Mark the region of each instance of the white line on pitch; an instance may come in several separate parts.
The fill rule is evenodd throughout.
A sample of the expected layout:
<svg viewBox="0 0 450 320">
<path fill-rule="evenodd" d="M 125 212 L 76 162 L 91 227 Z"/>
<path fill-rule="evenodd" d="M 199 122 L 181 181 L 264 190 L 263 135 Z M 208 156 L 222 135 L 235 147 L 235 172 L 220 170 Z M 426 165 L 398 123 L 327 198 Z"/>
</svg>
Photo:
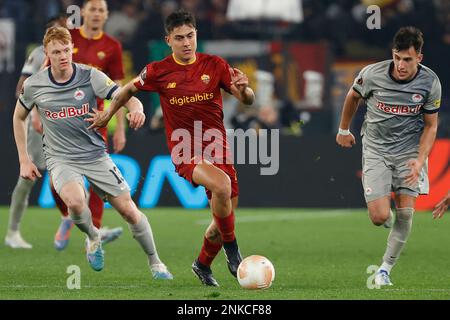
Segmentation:
<svg viewBox="0 0 450 320">
<path fill-rule="evenodd" d="M 315 219 L 335 217 L 353 214 L 356 212 L 349 210 L 340 209 L 338 210 L 330 210 L 307 212 L 296 212 L 279 214 L 275 213 L 270 213 L 262 215 L 240 216 L 236 216 L 236 222 L 240 223 L 253 222 L 277 221 L 286 220 L 298 220 Z M 196 221 L 196 224 L 205 225 L 211 223 L 211 219 L 203 219 Z M 273 211 L 276 212 L 276 209 Z"/>
</svg>

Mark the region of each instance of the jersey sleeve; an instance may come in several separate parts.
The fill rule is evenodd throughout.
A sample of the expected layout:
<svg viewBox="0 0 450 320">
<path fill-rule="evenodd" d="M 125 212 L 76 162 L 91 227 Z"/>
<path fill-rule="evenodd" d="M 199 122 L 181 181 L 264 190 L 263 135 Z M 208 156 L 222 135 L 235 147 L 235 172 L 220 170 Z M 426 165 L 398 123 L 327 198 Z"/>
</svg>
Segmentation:
<svg viewBox="0 0 450 320">
<path fill-rule="evenodd" d="M 370 66 L 367 66 L 363 68 L 355 79 L 352 87 L 354 91 L 355 91 L 359 94 L 364 98 L 367 98 L 370 92 Z"/>
<path fill-rule="evenodd" d="M 122 55 L 122 48 L 120 43 L 117 43 L 117 46 L 115 46 L 112 57 L 111 58 L 111 63 L 110 63 L 108 68 L 107 73 L 111 79 L 115 80 L 115 81 L 124 79 L 124 73 Z"/>
<path fill-rule="evenodd" d="M 144 91 L 158 91 L 158 88 L 154 79 L 155 79 L 155 73 L 153 64 L 148 64 L 141 72 L 138 77 L 135 78 L 134 83 L 135 87 L 139 90 Z"/>
<path fill-rule="evenodd" d="M 32 87 L 29 84 L 29 77 L 24 83 L 22 87 L 21 92 L 18 99 L 20 103 L 23 107 L 29 111 L 31 111 L 34 106 L 34 96 Z"/>
<path fill-rule="evenodd" d="M 39 46 L 34 49 L 30 54 L 27 59 L 21 71 L 21 74 L 27 76 L 33 75 L 39 71 L 45 59 L 45 55 L 41 46 Z"/>
<path fill-rule="evenodd" d="M 230 72 L 231 66 L 224 60 L 225 59 L 219 58 L 219 65 L 221 70 L 220 87 L 226 91 L 231 94 L 231 76 Z"/>
<path fill-rule="evenodd" d="M 101 99 L 110 99 L 115 90 L 116 90 L 120 87 L 105 74 L 95 68 L 91 68 L 91 77 L 90 81 L 96 96 Z"/>
<path fill-rule="evenodd" d="M 429 96 L 423 108 L 423 112 L 426 113 L 433 113 L 438 112 L 441 104 L 441 95 L 442 93 L 441 84 L 438 78 L 435 78 L 432 85 Z"/>
</svg>

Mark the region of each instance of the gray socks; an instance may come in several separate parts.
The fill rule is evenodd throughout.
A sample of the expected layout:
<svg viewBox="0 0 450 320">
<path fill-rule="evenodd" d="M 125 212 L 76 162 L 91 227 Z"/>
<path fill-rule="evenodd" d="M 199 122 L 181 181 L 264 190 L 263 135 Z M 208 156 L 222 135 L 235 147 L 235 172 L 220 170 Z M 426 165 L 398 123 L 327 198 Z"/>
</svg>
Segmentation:
<svg viewBox="0 0 450 320">
<path fill-rule="evenodd" d="M 26 208 L 27 208 L 30 193 L 35 183 L 35 181 L 24 179 L 20 177 L 19 178 L 12 194 L 9 215 L 9 224 L 8 228 L 12 231 L 19 231 L 19 225 Z"/>
<path fill-rule="evenodd" d="M 86 233 L 90 240 L 95 240 L 100 236 L 99 231 L 93 224 L 92 219 L 91 212 L 88 206 L 86 204 L 81 215 L 74 214 L 70 209 L 68 210 L 71 218 L 72 220 L 82 232 Z"/>
<path fill-rule="evenodd" d="M 133 235 L 134 239 L 140 244 L 144 251 L 148 256 L 150 266 L 151 265 L 158 264 L 162 263 L 158 256 L 153 236 L 151 228 L 146 216 L 141 212 L 141 217 L 138 223 L 134 224 L 135 225 L 129 224 L 129 228 Z"/>
<path fill-rule="evenodd" d="M 393 266 L 397 260 L 408 238 L 411 231 L 414 209 L 415 208 L 397 208 L 395 221 L 391 231 L 388 237 L 386 251 L 383 257 L 383 262 Z"/>
</svg>

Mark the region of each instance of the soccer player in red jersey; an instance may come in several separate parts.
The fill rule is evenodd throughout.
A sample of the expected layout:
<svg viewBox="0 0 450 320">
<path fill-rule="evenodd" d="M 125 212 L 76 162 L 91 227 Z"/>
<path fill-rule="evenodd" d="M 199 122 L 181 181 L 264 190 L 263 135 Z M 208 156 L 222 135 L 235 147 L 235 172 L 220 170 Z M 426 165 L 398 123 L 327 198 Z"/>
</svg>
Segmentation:
<svg viewBox="0 0 450 320">
<path fill-rule="evenodd" d="M 73 53 L 73 62 L 86 64 L 94 67 L 105 73 L 110 79 L 119 84 L 124 78 L 124 74 L 122 60 L 122 48 L 120 42 L 105 33 L 103 29 L 108 16 L 108 10 L 106 0 L 84 0 L 81 12 L 83 19 L 83 25 L 78 29 L 69 29 L 74 44 Z M 122 228 L 112 228 L 114 229 L 101 228 L 104 207 L 103 200 L 95 193 L 91 187 L 89 190 L 89 207 L 92 213 L 93 224 L 100 229 L 103 243 L 104 244 L 114 240 L 122 234 Z M 55 236 L 54 244 L 56 249 L 62 250 L 67 246 L 73 224 L 68 215 L 67 207 L 57 194 L 52 185 L 52 192 L 58 207 L 62 213 L 63 217 L 60 225 Z M 122 151 L 126 143 L 124 113 L 121 109 L 117 117 L 117 125 L 113 137 L 113 148 L 116 153 Z M 107 127 L 99 129 L 106 143 L 107 139 Z M 103 110 L 104 106 L 104 100 L 97 99 L 98 110 Z"/>
<path fill-rule="evenodd" d="M 144 68 L 139 77 L 125 85 L 113 100 L 109 110 L 97 113 L 92 119 L 92 128 L 105 126 L 114 113 L 139 90 L 158 92 L 163 112 L 167 141 L 177 173 L 195 186 L 201 185 L 206 188 L 213 217 L 212 221 L 205 233 L 201 252 L 192 265 L 192 270 L 205 285 L 218 286 L 210 267 L 213 260 L 223 246 L 230 272 L 236 277 L 237 269 L 242 259 L 240 254 L 235 235 L 234 210 L 237 206 L 238 198 L 238 186 L 235 168 L 225 159 L 228 154 L 228 146 L 223 121 L 221 88 L 232 94 L 243 103 L 251 105 L 255 98 L 253 90 L 248 86 L 248 77 L 239 70 L 231 67 L 220 57 L 196 52 L 197 44 L 196 21 L 192 14 L 183 10 L 179 10 L 169 15 L 165 20 L 166 42 L 171 48 L 173 54 L 160 61 L 150 63 Z M 219 138 L 216 134 L 214 143 L 218 144 L 223 151 L 221 156 L 207 157 L 203 156 L 211 141 L 194 141 L 195 132 L 201 124 L 201 134 L 214 131 L 221 133 Z M 190 138 L 190 150 L 179 150 L 179 139 L 173 137 L 183 132 L 188 132 Z M 180 162 L 180 157 L 185 160 Z"/>
</svg>

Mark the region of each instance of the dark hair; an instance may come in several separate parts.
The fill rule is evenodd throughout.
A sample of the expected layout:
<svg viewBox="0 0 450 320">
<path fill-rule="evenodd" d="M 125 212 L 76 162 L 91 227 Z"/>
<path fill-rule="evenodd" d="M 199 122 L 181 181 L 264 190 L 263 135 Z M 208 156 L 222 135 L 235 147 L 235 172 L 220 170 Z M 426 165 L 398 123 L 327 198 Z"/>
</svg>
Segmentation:
<svg viewBox="0 0 450 320">
<path fill-rule="evenodd" d="M 45 25 L 47 29 L 54 26 L 54 24 L 60 21 L 68 18 L 66 13 L 65 13 L 62 12 L 57 15 L 51 17 L 47 20 Z M 65 25 L 64 26 L 65 28 Z"/>
<path fill-rule="evenodd" d="M 181 9 L 174 12 L 167 16 L 164 27 L 167 35 L 171 33 L 172 32 L 174 28 L 179 27 L 185 25 L 190 25 L 195 28 L 196 28 L 196 20 L 192 13 L 188 12 L 183 9 Z"/>
<path fill-rule="evenodd" d="M 409 49 L 412 45 L 418 54 L 421 52 L 424 42 L 423 38 L 423 34 L 418 28 L 411 26 L 406 26 L 408 27 L 403 27 L 398 30 L 394 37 L 393 42 L 393 49 L 400 51 Z"/>
</svg>

